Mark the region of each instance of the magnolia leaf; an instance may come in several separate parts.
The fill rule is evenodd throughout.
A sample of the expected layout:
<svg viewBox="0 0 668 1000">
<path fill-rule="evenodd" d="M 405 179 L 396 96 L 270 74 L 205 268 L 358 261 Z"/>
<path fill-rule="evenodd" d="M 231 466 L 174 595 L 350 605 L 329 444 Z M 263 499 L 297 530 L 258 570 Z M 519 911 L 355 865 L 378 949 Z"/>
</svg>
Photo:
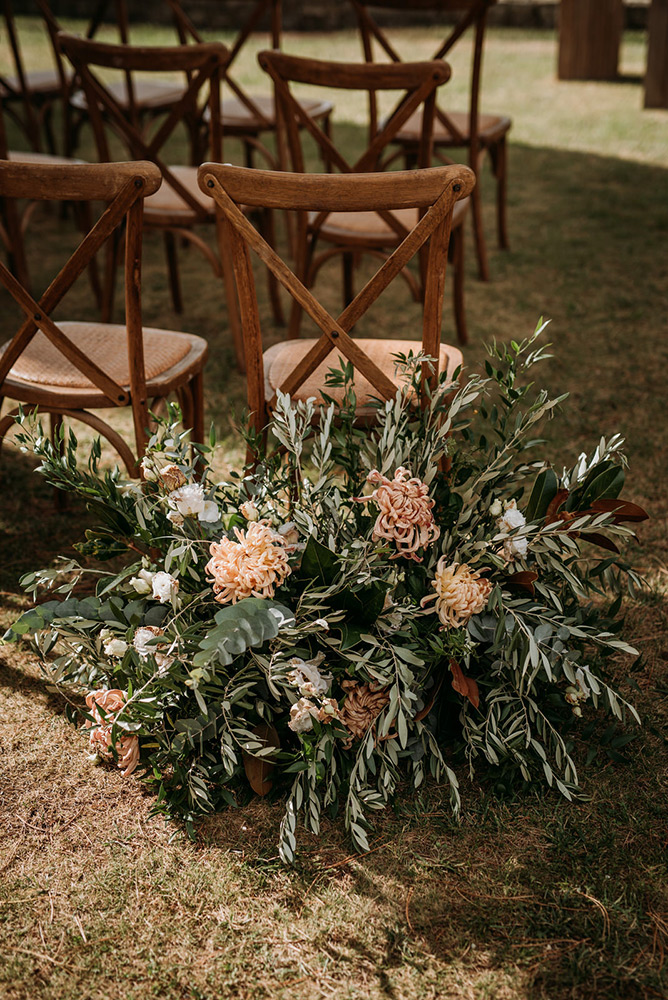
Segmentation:
<svg viewBox="0 0 668 1000">
<path fill-rule="evenodd" d="M 538 574 L 534 571 L 523 571 L 513 574 L 508 577 L 508 584 L 519 587 L 528 591 L 533 597 L 535 593 L 534 583 L 538 578 Z"/>
<path fill-rule="evenodd" d="M 614 523 L 618 524 L 624 521 L 635 522 L 640 522 L 649 518 L 649 514 L 640 506 L 631 502 L 619 499 L 607 498 L 609 499 L 599 499 L 592 502 L 591 509 L 595 512 L 608 513 L 612 513 Z"/>
<path fill-rule="evenodd" d="M 336 555 L 313 536 L 311 536 L 308 541 L 302 557 L 300 569 L 300 575 L 312 579 L 325 586 L 331 584 L 340 571 L 340 561 Z"/>
<path fill-rule="evenodd" d="M 464 697 L 468 699 L 475 708 L 479 707 L 480 700 L 478 684 L 475 680 L 465 675 L 456 660 L 450 659 L 449 663 L 452 674 L 452 686 L 455 691 Z"/>
<path fill-rule="evenodd" d="M 269 793 L 272 787 L 272 783 L 269 779 L 274 767 L 273 762 L 264 757 L 258 757 L 243 749 L 242 756 L 245 773 L 251 787 L 256 794 L 263 797 Z M 252 733 L 268 747 L 280 748 L 280 741 L 277 731 L 273 725 L 262 723 L 252 728 Z"/>
<path fill-rule="evenodd" d="M 546 511 L 545 518 L 545 523 L 549 524 L 559 519 L 557 512 L 559 509 L 569 497 L 569 490 L 565 488 L 561 488 L 557 492 L 549 504 Z"/>
<path fill-rule="evenodd" d="M 576 534 L 584 540 L 613 552 L 618 553 L 620 551 L 618 547 L 613 541 L 602 534 L 597 532 L 577 532 Z"/>
<path fill-rule="evenodd" d="M 558 481 L 556 475 L 552 469 L 545 469 L 537 476 L 525 512 L 527 521 L 537 520 L 545 516 L 548 507 L 558 490 Z"/>
</svg>

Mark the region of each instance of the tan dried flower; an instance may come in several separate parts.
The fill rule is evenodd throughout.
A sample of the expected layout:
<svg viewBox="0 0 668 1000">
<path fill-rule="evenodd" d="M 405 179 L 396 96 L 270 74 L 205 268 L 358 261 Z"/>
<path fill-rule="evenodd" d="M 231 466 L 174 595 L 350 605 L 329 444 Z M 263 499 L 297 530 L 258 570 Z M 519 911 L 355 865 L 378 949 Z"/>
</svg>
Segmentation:
<svg viewBox="0 0 668 1000">
<path fill-rule="evenodd" d="M 139 744 L 137 736 L 126 733 L 117 738 L 114 744 L 112 740 L 112 728 L 115 720 L 126 704 L 127 694 L 119 689 L 108 690 L 101 689 L 89 693 L 86 698 L 86 704 L 95 721 L 86 720 L 85 726 L 90 729 L 89 743 L 91 750 L 106 758 L 112 757 L 112 748 L 116 750 L 117 758 L 117 765 L 121 770 L 124 777 L 129 776 L 139 764 Z M 104 713 L 104 718 L 100 712 L 100 708 Z"/>
<path fill-rule="evenodd" d="M 251 522 L 245 531 L 235 528 L 236 541 L 223 537 L 219 543 L 212 543 L 210 547 L 211 558 L 206 567 L 206 572 L 211 575 L 217 602 L 233 603 L 250 596 L 270 598 L 291 572 L 283 539 L 266 521 Z"/>
<path fill-rule="evenodd" d="M 340 685 L 347 693 L 346 698 L 340 711 L 340 719 L 343 724 L 351 733 L 352 739 L 360 739 L 364 737 L 390 699 L 387 690 L 374 683 L 368 684 L 352 680 L 343 680 Z"/>
<path fill-rule="evenodd" d="M 175 463 L 171 463 L 159 470 L 159 477 L 162 485 L 167 492 L 172 492 L 187 484 L 187 478 Z"/>
<path fill-rule="evenodd" d="M 420 563 L 423 559 L 416 554 L 418 549 L 438 539 L 440 531 L 434 520 L 432 509 L 435 501 L 429 497 L 427 485 L 417 478 L 411 476 L 404 467 L 398 467 L 391 481 L 374 469 L 367 477 L 367 482 L 379 484 L 369 496 L 357 498 L 359 502 L 375 501 L 380 511 L 373 530 L 373 539 L 386 539 L 395 543 L 397 550 L 390 558 L 395 559 L 403 556 Z"/>
<path fill-rule="evenodd" d="M 438 562 L 435 573 L 435 578 L 432 584 L 436 593 L 424 597 L 421 602 L 422 607 L 432 600 L 436 601 L 434 609 L 445 628 L 457 628 L 466 624 L 471 617 L 485 608 L 492 586 L 490 581 L 481 577 L 480 571 L 474 571 L 465 563 L 460 564 L 456 562 L 446 566 L 446 556 L 442 556 Z"/>
</svg>

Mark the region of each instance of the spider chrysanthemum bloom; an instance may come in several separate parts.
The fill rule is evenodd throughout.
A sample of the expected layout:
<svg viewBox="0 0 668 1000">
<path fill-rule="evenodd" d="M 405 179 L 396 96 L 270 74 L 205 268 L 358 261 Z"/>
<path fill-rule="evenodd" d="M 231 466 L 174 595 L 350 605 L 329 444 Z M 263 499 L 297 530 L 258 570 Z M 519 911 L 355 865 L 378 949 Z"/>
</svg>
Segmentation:
<svg viewBox="0 0 668 1000">
<path fill-rule="evenodd" d="M 236 541 L 223 537 L 220 542 L 211 544 L 210 549 L 211 558 L 206 567 L 206 572 L 211 576 L 217 601 L 221 603 L 234 603 L 247 597 L 270 598 L 291 572 L 283 537 L 264 521 L 249 523 L 245 531 L 235 528 Z"/>
<path fill-rule="evenodd" d="M 109 690 L 101 689 L 89 693 L 86 698 L 86 704 L 95 722 L 87 719 L 85 724 L 90 730 L 89 743 L 91 750 L 103 757 L 112 757 L 112 747 L 116 750 L 118 767 L 122 770 L 122 775 L 127 778 L 139 764 L 139 744 L 137 736 L 126 733 L 118 737 L 114 743 L 112 739 L 112 729 L 115 719 L 124 707 L 127 699 L 126 693 L 118 689 Z"/>
<path fill-rule="evenodd" d="M 436 593 L 427 596 L 420 601 L 423 608 L 429 601 L 436 600 L 434 609 L 445 628 L 457 628 L 466 624 L 473 615 L 479 613 L 485 608 L 492 586 L 490 581 L 482 577 L 479 571 L 474 571 L 465 563 L 454 563 L 447 565 L 446 556 L 442 556 L 438 562 L 432 584 Z"/>
<path fill-rule="evenodd" d="M 361 502 L 375 501 L 380 511 L 372 531 L 374 540 L 385 539 L 394 543 L 397 550 L 390 558 L 395 559 L 403 556 L 420 563 L 423 559 L 417 555 L 417 550 L 438 539 L 440 531 L 434 520 L 432 509 L 435 501 L 429 497 L 428 488 L 420 479 L 411 476 L 404 467 L 398 467 L 391 481 L 374 469 L 367 477 L 368 482 L 379 485 L 368 497 L 356 498 Z"/>
</svg>

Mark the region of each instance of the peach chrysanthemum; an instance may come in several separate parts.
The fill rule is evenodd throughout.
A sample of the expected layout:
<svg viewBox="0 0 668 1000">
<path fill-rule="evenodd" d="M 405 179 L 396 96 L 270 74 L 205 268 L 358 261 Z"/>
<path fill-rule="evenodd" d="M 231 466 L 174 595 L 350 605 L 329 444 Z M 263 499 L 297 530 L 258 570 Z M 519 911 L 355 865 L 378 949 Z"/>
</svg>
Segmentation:
<svg viewBox="0 0 668 1000">
<path fill-rule="evenodd" d="M 416 554 L 418 549 L 438 539 L 440 531 L 434 520 L 432 509 L 435 501 L 429 497 L 427 485 L 415 477 L 411 477 L 405 467 L 398 467 L 391 481 L 374 469 L 367 477 L 368 482 L 379 485 L 368 497 L 357 498 L 360 502 L 375 501 L 380 511 L 373 530 L 373 539 L 386 539 L 395 543 L 397 550 L 390 558 L 394 559 L 402 556 L 420 563 L 423 559 Z"/>
<path fill-rule="evenodd" d="M 490 581 L 481 577 L 480 572 L 471 570 L 467 563 L 446 565 L 446 556 L 442 556 L 438 562 L 435 573 L 435 578 L 432 584 L 436 593 L 424 597 L 420 604 L 424 607 L 429 601 L 436 600 L 434 609 L 445 628 L 457 628 L 466 624 L 471 617 L 485 608 L 492 586 Z"/>
<path fill-rule="evenodd" d="M 235 528 L 236 541 L 223 537 L 220 542 L 210 544 L 211 558 L 206 567 L 206 571 L 213 579 L 213 588 L 216 594 L 216 600 L 221 603 L 233 603 L 250 596 L 270 598 L 291 572 L 283 537 L 264 521 L 250 522 L 245 531 Z"/>
<path fill-rule="evenodd" d="M 89 740 L 90 748 L 101 756 L 112 757 L 112 747 L 116 750 L 118 767 L 122 769 L 122 776 L 127 777 L 134 771 L 139 762 L 139 743 L 136 735 L 125 733 L 112 742 L 112 728 L 115 720 L 125 705 L 127 697 L 125 693 L 118 689 L 109 690 L 102 689 L 88 693 L 86 699 L 86 704 L 95 721 L 87 720 L 85 726 L 91 730 Z M 101 708 L 104 713 L 104 718 L 99 710 Z"/>
</svg>

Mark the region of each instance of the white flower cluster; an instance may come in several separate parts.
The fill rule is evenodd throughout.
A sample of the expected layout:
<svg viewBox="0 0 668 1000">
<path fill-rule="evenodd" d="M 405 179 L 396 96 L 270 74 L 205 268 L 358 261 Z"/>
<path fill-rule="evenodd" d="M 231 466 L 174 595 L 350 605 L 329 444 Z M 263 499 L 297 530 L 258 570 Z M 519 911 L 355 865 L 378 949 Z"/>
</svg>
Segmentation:
<svg viewBox="0 0 668 1000">
<path fill-rule="evenodd" d="M 136 577 L 132 577 L 129 582 L 138 595 L 151 595 L 152 598 L 163 603 L 174 603 L 179 589 L 179 583 L 177 579 L 165 571 L 152 572 L 142 568 Z"/>
<path fill-rule="evenodd" d="M 147 660 L 152 655 L 160 672 L 165 672 L 174 661 L 174 657 L 166 653 L 160 651 L 160 644 L 153 642 L 156 638 L 164 635 L 164 630 L 155 626 L 143 626 L 136 629 L 133 639 L 133 647 L 142 660 Z"/>
<path fill-rule="evenodd" d="M 518 557 L 525 558 L 528 548 L 528 541 L 525 536 L 515 533 L 518 529 L 522 529 L 526 524 L 526 517 L 518 510 L 515 499 L 504 502 L 502 513 L 501 503 L 497 498 L 490 507 L 490 513 L 497 518 L 497 526 L 502 536 L 510 536 L 504 539 L 503 552 L 505 560 L 511 561 Z"/>
<path fill-rule="evenodd" d="M 288 664 L 292 669 L 287 675 L 288 681 L 299 690 L 301 696 L 298 701 L 291 706 L 289 728 L 298 733 L 309 731 L 313 728 L 313 720 L 317 719 L 322 723 L 330 722 L 335 718 L 341 718 L 336 699 L 325 697 L 331 685 L 333 678 L 332 673 L 322 674 L 318 668 L 324 659 L 322 653 L 307 662 L 299 657 L 293 657 Z M 310 699 L 318 698 L 319 705 Z"/>
<path fill-rule="evenodd" d="M 197 482 L 184 485 L 169 493 L 167 498 L 169 507 L 168 518 L 172 523 L 178 526 L 182 525 L 186 517 L 196 517 L 201 522 L 217 522 L 220 518 L 220 513 L 217 503 L 205 499 L 203 486 Z"/>
</svg>

